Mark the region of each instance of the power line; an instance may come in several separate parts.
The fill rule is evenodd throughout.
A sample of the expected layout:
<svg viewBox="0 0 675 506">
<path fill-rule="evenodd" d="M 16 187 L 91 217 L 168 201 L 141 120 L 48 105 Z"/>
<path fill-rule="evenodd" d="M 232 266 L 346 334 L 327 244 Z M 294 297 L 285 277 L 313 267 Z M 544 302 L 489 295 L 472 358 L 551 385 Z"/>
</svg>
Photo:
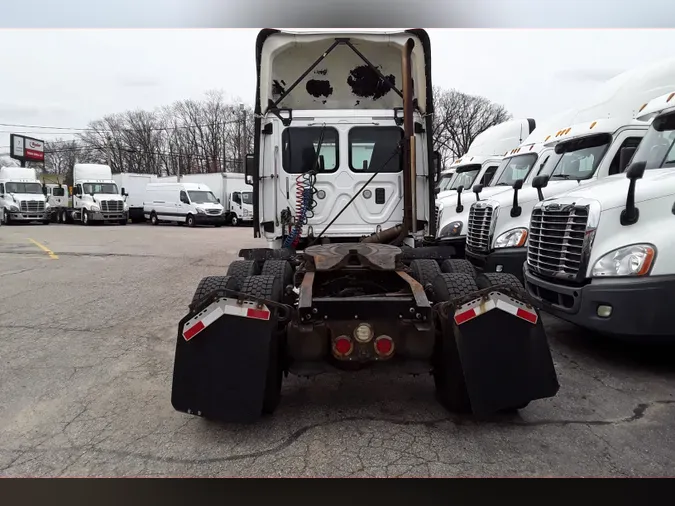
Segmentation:
<svg viewBox="0 0 675 506">
<path fill-rule="evenodd" d="M 144 154 L 160 156 L 165 156 L 191 158 L 222 161 L 226 163 L 242 163 L 242 158 L 234 158 L 230 159 L 219 156 L 213 156 L 201 154 L 189 153 L 175 153 L 158 151 L 144 150 L 125 148 L 113 148 L 109 151 L 116 152 L 114 151 L 120 152 L 138 154 Z M 45 156 L 50 154 L 61 153 L 76 151 L 86 151 L 99 152 L 106 155 L 108 151 L 102 148 L 83 146 L 79 147 L 71 148 L 63 148 L 55 150 L 45 150 L 44 152 Z"/>
<path fill-rule="evenodd" d="M 127 132 L 163 131 L 189 129 L 213 126 L 218 125 L 225 125 L 242 123 L 242 118 L 219 121 L 194 125 L 168 126 L 137 129 L 139 128 L 114 128 L 110 127 L 102 128 L 89 128 L 63 127 L 35 125 L 4 123 L 0 123 L 1 127 L 31 128 L 55 130 L 60 130 L 57 132 L 33 131 L 0 131 L 2 133 L 56 135 L 62 134 L 75 135 L 84 132 L 106 133 L 107 132 Z"/>
</svg>

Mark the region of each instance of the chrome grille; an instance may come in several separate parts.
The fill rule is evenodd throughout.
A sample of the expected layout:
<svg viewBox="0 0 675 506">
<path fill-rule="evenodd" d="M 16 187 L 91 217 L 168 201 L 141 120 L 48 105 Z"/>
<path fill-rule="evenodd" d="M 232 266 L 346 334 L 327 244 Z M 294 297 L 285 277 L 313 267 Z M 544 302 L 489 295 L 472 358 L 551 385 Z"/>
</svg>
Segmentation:
<svg viewBox="0 0 675 506">
<path fill-rule="evenodd" d="M 569 205 L 555 209 L 535 208 L 531 216 L 530 231 L 528 242 L 527 262 L 530 267 L 541 273 L 547 273 L 551 275 L 563 274 L 569 277 L 575 277 L 579 274 L 583 259 L 583 251 L 589 214 L 587 207 Z"/>
<path fill-rule="evenodd" d="M 44 201 L 30 200 L 32 201 L 21 201 L 20 208 L 21 212 L 27 213 L 36 212 L 40 212 L 44 211 L 45 207 Z"/>
<path fill-rule="evenodd" d="M 488 252 L 490 248 L 490 238 L 491 226 L 493 215 L 493 207 L 488 204 L 477 205 L 475 202 L 470 208 L 467 231 L 467 249 L 476 252 Z"/>
<path fill-rule="evenodd" d="M 222 212 L 218 209 L 208 209 L 205 211 L 209 214 L 214 215 L 220 215 L 221 213 Z"/>
<path fill-rule="evenodd" d="M 101 201 L 101 212 L 123 212 L 123 201 L 111 200 L 106 201 Z"/>
</svg>

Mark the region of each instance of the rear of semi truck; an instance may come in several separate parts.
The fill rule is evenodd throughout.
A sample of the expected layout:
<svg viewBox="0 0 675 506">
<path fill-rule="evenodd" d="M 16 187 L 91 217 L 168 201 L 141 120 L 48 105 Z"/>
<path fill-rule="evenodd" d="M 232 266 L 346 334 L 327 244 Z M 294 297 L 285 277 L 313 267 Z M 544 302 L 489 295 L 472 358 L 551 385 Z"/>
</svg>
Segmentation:
<svg viewBox="0 0 675 506">
<path fill-rule="evenodd" d="M 433 104 L 429 37 L 423 29 L 388 33 L 292 33 L 269 29 L 261 31 L 256 42 L 257 80 L 254 153 L 247 157 L 246 175 L 252 184 L 254 237 L 264 237 L 269 247 L 242 250 L 226 272 L 200 280 L 186 315 L 179 321 L 171 399 L 175 410 L 212 419 L 245 422 L 273 412 L 279 404 L 283 377 L 290 373 L 305 376 L 333 370 L 357 370 L 389 363 L 402 372 L 432 374 L 439 401 L 452 412 L 487 414 L 522 408 L 531 401 L 556 395 L 558 383 L 542 323 L 517 280 L 508 276 L 476 276 L 463 272 L 441 273 L 441 263 L 452 262 L 452 248 L 415 247 L 435 235 L 434 197 L 435 165 L 431 142 Z"/>
</svg>

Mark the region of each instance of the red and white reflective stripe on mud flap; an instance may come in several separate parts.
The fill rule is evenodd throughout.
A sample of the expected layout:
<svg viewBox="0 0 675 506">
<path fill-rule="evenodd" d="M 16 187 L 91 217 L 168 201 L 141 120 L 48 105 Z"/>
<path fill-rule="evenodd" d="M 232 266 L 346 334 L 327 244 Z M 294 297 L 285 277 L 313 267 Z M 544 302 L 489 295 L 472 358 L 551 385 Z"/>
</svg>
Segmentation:
<svg viewBox="0 0 675 506">
<path fill-rule="evenodd" d="M 460 325 L 477 317 L 493 309 L 499 309 L 531 323 L 536 324 L 538 320 L 538 316 L 535 310 L 523 303 L 516 301 L 510 297 L 499 292 L 493 292 L 484 298 L 478 298 L 463 305 L 455 311 L 454 319 L 456 324 Z"/>
<path fill-rule="evenodd" d="M 490 299 L 478 298 L 462 306 L 455 312 L 454 319 L 457 325 L 459 325 L 475 318 L 495 308 L 496 306 L 494 302 Z"/>
<path fill-rule="evenodd" d="M 188 341 L 218 319 L 225 314 L 266 321 L 270 319 L 271 314 L 266 306 L 256 307 L 256 303 L 247 301 L 240 305 L 236 299 L 232 299 L 222 298 L 209 306 L 202 312 L 184 325 L 183 332 L 184 339 Z"/>
</svg>

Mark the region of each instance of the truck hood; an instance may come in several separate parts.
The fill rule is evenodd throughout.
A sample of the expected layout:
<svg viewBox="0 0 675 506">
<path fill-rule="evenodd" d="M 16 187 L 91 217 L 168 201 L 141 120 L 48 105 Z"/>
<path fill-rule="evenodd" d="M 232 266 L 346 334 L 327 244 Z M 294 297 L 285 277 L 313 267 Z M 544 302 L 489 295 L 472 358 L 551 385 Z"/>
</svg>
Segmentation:
<svg viewBox="0 0 675 506">
<path fill-rule="evenodd" d="M 96 202 L 105 201 L 122 201 L 126 200 L 120 195 L 116 194 L 94 194 L 94 198 Z"/>
<path fill-rule="evenodd" d="M 223 210 L 224 208 L 221 204 L 217 203 L 194 203 L 193 205 L 198 208 L 201 208 L 206 210 L 209 209 L 214 209 Z"/>
<path fill-rule="evenodd" d="M 561 197 L 591 199 L 600 202 L 602 209 L 607 210 L 625 206 L 630 180 L 623 174 L 617 174 L 582 186 L 567 192 L 545 200 L 551 202 Z M 638 203 L 669 195 L 675 195 L 675 168 L 666 168 L 664 169 L 652 169 L 645 171 L 643 178 L 635 182 L 635 201 Z"/>
<path fill-rule="evenodd" d="M 46 199 L 44 195 L 40 193 L 41 194 L 30 193 L 32 194 L 16 193 L 8 193 L 9 198 L 4 199 L 11 201 L 11 197 L 12 195 L 17 203 L 24 200 L 33 200 L 46 202 Z"/>
</svg>

